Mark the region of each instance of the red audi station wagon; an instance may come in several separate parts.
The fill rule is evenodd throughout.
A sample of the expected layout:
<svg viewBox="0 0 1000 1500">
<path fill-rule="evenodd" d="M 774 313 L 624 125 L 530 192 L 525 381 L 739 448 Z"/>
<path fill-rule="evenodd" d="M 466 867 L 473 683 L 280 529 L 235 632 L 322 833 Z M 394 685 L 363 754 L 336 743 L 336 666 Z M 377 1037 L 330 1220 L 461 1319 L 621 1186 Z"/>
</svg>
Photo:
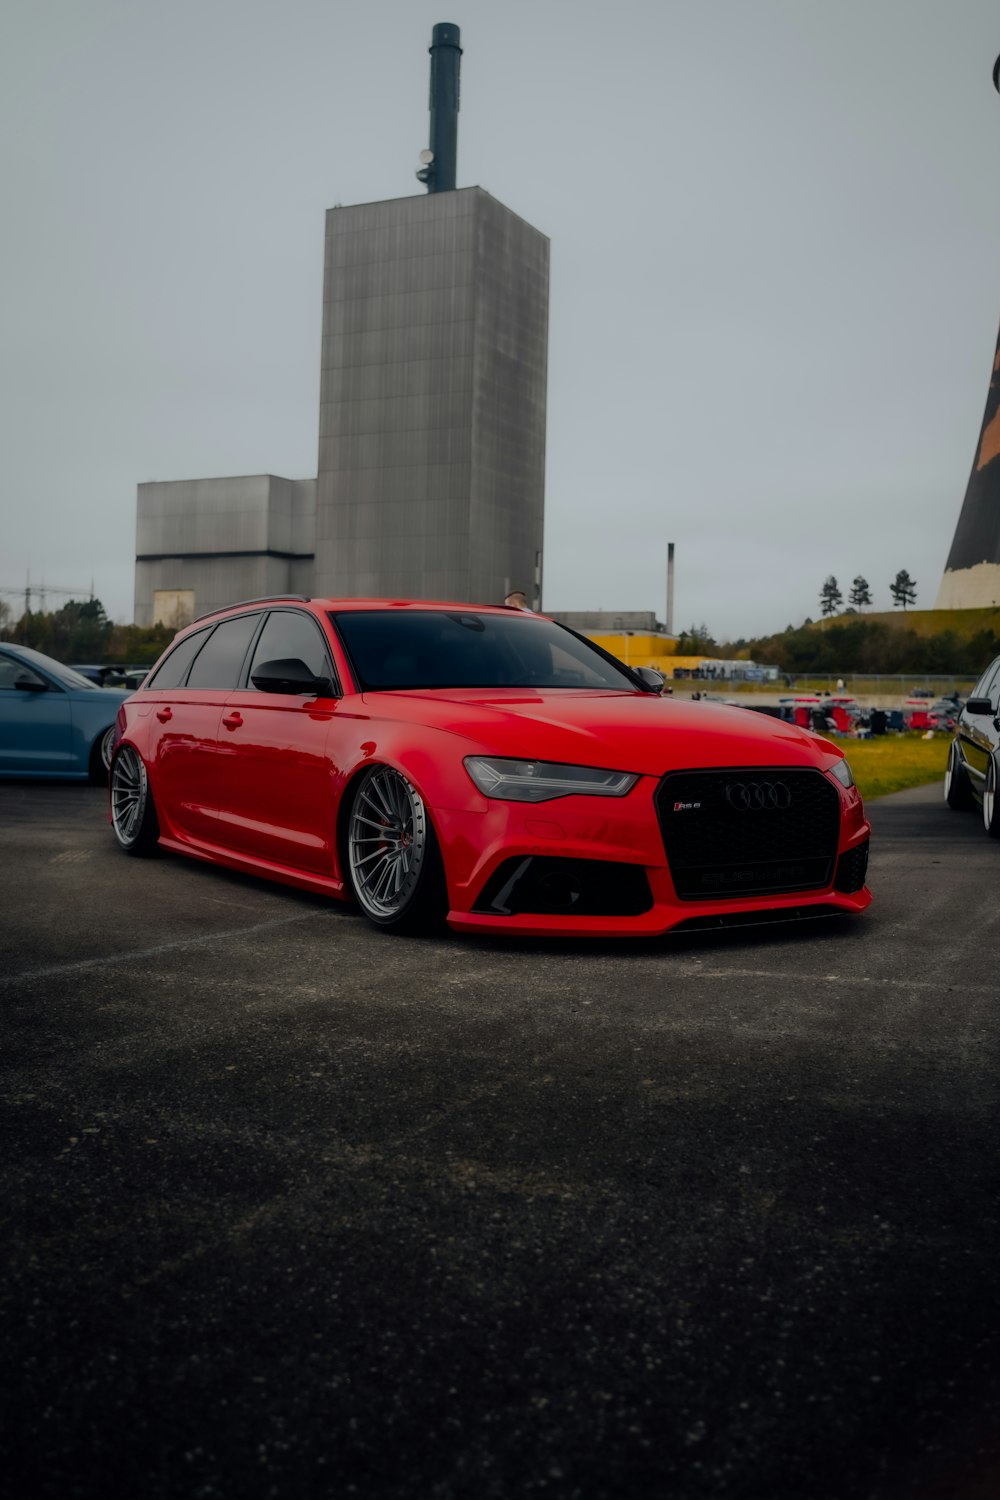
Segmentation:
<svg viewBox="0 0 1000 1500">
<path fill-rule="evenodd" d="M 204 617 L 181 632 L 118 714 L 110 781 L 110 818 L 118 844 L 130 855 L 148 855 L 160 847 L 353 902 L 380 928 L 422 933 L 446 924 L 458 931 L 544 935 L 633 935 L 864 911 L 872 900 L 866 881 L 870 828 L 847 761 L 838 747 L 808 730 L 739 708 L 660 697 L 658 674 L 629 669 L 589 641 L 545 617 L 505 607 L 379 600 L 286 597 L 242 603 Z"/>
</svg>

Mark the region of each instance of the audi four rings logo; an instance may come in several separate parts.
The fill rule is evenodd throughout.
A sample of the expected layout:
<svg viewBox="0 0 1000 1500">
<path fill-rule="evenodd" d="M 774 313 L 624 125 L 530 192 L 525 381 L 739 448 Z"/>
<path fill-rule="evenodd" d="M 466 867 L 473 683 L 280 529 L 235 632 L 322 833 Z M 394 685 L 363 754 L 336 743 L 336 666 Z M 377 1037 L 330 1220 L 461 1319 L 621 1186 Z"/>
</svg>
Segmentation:
<svg viewBox="0 0 1000 1500">
<path fill-rule="evenodd" d="M 773 781 L 733 782 L 726 785 L 724 793 L 726 800 L 733 809 L 739 811 L 759 811 L 784 810 L 790 806 L 791 796 L 789 789 L 783 782 Z"/>
</svg>

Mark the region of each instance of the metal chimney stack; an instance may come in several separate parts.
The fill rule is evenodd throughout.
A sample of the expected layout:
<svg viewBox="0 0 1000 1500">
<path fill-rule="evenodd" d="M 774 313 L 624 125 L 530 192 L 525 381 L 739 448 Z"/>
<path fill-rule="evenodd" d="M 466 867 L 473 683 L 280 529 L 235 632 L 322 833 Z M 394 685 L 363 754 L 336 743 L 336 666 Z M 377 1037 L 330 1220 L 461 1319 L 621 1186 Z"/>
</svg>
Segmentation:
<svg viewBox="0 0 1000 1500">
<path fill-rule="evenodd" d="M 674 600 L 674 542 L 668 543 L 667 558 L 666 612 L 665 621 L 665 632 L 667 636 L 673 636 Z"/>
<path fill-rule="evenodd" d="M 433 28 L 430 51 L 431 61 L 430 86 L 430 149 L 420 153 L 422 165 L 417 173 L 418 179 L 426 184 L 429 193 L 455 191 L 457 168 L 457 131 L 460 102 L 460 28 L 453 23 L 438 23 Z"/>
</svg>

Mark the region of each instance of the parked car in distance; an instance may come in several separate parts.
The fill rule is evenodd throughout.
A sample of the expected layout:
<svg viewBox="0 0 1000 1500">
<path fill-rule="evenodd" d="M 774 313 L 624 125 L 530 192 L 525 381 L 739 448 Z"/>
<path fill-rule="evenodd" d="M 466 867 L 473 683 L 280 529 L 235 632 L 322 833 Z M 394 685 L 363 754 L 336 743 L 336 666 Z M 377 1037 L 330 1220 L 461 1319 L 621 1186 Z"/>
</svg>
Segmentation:
<svg viewBox="0 0 1000 1500">
<path fill-rule="evenodd" d="M 115 666 L 77 663 L 70 663 L 70 669 L 87 678 L 99 686 L 103 686 L 108 676 L 124 670 Z"/>
<path fill-rule="evenodd" d="M 954 728 L 958 710 L 953 700 L 934 700 L 921 697 L 911 696 L 903 702 L 902 711 L 905 728 L 917 731 L 926 731 L 930 729 L 950 729 Z"/>
<path fill-rule="evenodd" d="M 958 810 L 980 808 L 987 834 L 1000 839 L 1000 802 L 997 794 L 1000 777 L 1000 656 L 989 664 L 979 679 L 958 715 L 947 763 L 944 782 L 944 795 L 949 807 Z"/>
<path fill-rule="evenodd" d="M 928 717 L 928 726 L 935 729 L 954 730 L 960 711 L 959 705 L 953 699 L 940 699 L 930 703 L 927 711 Z"/>
<path fill-rule="evenodd" d="M 148 667 L 130 667 L 123 665 L 72 664 L 72 669 L 93 681 L 99 686 L 124 687 L 131 691 L 140 686 L 149 671 Z"/>
<path fill-rule="evenodd" d="M 98 784 L 107 780 L 117 709 L 128 694 L 125 690 L 103 688 L 71 668 L 38 651 L 12 643 L 0 642 L 0 777 L 88 780 Z"/>
<path fill-rule="evenodd" d="M 420 933 L 446 922 L 453 930 L 501 935 L 655 935 L 677 930 L 862 912 L 871 902 L 866 876 L 870 829 L 847 761 L 838 747 L 801 729 L 729 706 L 660 696 L 659 673 L 627 667 L 597 646 L 543 616 L 504 607 L 290 597 L 252 601 L 210 614 L 179 633 L 140 689 L 120 707 L 109 798 L 113 831 L 123 852 L 140 856 L 167 849 L 353 902 L 375 926 Z"/>
</svg>

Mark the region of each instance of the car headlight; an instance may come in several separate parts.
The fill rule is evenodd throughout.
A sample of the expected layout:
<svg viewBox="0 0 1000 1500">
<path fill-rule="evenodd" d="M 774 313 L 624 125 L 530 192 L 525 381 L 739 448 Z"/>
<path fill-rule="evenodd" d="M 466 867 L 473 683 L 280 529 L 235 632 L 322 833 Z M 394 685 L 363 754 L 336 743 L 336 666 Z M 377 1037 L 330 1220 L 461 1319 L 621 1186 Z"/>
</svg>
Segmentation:
<svg viewBox="0 0 1000 1500">
<path fill-rule="evenodd" d="M 829 769 L 829 774 L 839 781 L 847 790 L 855 786 L 855 779 L 846 758 L 840 760 Z"/>
<path fill-rule="evenodd" d="M 480 792 L 488 798 L 536 803 L 571 795 L 623 797 L 639 779 L 637 774 L 574 765 L 493 757 L 473 756 L 465 759 L 464 764 L 471 778 Z"/>
</svg>

